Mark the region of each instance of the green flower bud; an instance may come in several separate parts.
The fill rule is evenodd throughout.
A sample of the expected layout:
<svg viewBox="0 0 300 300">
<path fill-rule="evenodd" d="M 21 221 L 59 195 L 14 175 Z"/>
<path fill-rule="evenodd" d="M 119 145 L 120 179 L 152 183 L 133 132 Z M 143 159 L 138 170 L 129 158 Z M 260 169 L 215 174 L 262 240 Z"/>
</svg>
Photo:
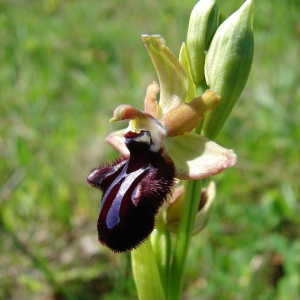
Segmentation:
<svg viewBox="0 0 300 300">
<path fill-rule="evenodd" d="M 212 207 L 216 194 L 216 187 L 215 182 L 211 181 L 207 188 L 203 188 L 201 192 L 201 198 L 199 206 L 199 210 L 196 215 L 195 221 L 193 229 L 193 235 L 197 234 L 198 233 L 203 229 L 204 229 L 209 219 Z"/>
<path fill-rule="evenodd" d="M 212 8 L 211 13 L 210 11 L 209 17 L 207 23 L 205 41 L 205 50 L 207 51 L 209 48 L 214 35 L 218 27 L 218 18 L 219 20 L 218 11 L 218 5 L 215 3 Z"/>
<path fill-rule="evenodd" d="M 196 215 L 195 222 L 193 228 L 192 234 L 194 235 L 200 232 L 205 226 L 209 218 L 212 207 L 216 194 L 216 186 L 214 182 L 210 182 L 207 188 L 203 188 L 201 191 L 201 196 L 197 214 Z M 169 205 L 167 212 L 166 218 L 167 224 L 167 229 L 173 233 L 177 233 L 180 220 L 183 212 L 184 190 L 183 186 L 179 186 L 181 187 L 176 188 Z"/>
<path fill-rule="evenodd" d="M 254 49 L 253 28 L 254 0 L 247 0 L 239 9 L 220 25 L 213 39 L 207 54 L 205 65 L 205 75 L 208 86 L 221 96 L 221 99 L 217 106 L 214 110 L 207 113 L 202 128 L 201 134 L 211 139 L 215 138 L 221 129 L 231 111 L 242 92 L 246 84 L 249 74 L 252 62 Z"/>
<path fill-rule="evenodd" d="M 217 3 L 216 5 L 215 0 L 200 0 L 195 6 L 191 14 L 189 24 L 187 36 L 187 46 L 190 59 L 191 68 L 193 79 L 197 87 L 201 84 L 204 79 L 204 72 L 205 52 L 208 48 L 214 34 L 217 28 L 218 10 Z"/>
</svg>

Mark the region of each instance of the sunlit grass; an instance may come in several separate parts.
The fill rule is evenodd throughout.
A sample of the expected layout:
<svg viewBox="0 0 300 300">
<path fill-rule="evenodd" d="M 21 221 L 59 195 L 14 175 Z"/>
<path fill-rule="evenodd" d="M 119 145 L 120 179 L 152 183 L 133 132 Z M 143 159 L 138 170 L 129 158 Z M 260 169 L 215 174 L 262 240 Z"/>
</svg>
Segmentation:
<svg viewBox="0 0 300 300">
<path fill-rule="evenodd" d="M 130 268 L 129 255 L 114 255 L 97 243 L 96 223 L 101 195 L 85 185 L 85 176 L 92 167 L 117 155 L 103 140 L 107 134 L 125 124 L 108 124 L 114 108 L 121 103 L 129 103 L 141 108 L 146 86 L 155 78 L 154 69 L 140 39 L 142 33 L 161 33 L 175 54 L 185 38 L 189 15 L 195 1 L 138 1 L 130 2 L 94 1 L 5 1 L 0 4 L 0 247 L 0 299 L 134 299 L 136 294 Z M 219 143 L 228 148 L 234 148 L 239 157 L 237 166 L 213 178 L 217 183 L 217 197 L 211 218 L 204 232 L 193 239 L 185 282 L 187 299 L 228 299 L 296 299 L 300 297 L 299 250 L 299 170 L 300 111 L 299 68 L 300 30 L 298 1 L 256 1 L 254 26 L 255 40 L 255 58 L 247 87 L 218 139 Z M 220 1 L 220 10 L 229 13 L 239 7 L 242 1 Z"/>
</svg>

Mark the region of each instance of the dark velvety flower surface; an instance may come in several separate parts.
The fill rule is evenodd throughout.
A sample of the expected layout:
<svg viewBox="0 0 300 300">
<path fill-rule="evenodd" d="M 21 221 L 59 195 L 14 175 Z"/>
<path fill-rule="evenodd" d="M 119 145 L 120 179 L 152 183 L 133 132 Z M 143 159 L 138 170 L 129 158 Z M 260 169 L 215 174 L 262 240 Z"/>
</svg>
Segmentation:
<svg viewBox="0 0 300 300">
<path fill-rule="evenodd" d="M 154 227 L 156 214 L 170 193 L 174 185 L 175 169 L 173 162 L 162 157 L 161 151 L 155 152 L 150 150 L 151 142 L 151 134 L 147 131 L 142 131 L 139 134 L 131 132 L 125 133 L 125 143 L 130 152 L 130 156 L 121 158 L 93 170 L 87 177 L 87 182 L 93 187 L 99 188 L 103 192 L 97 227 L 99 240 L 103 244 L 107 246 L 112 250 L 116 252 L 123 252 L 135 248 L 149 236 Z"/>
</svg>

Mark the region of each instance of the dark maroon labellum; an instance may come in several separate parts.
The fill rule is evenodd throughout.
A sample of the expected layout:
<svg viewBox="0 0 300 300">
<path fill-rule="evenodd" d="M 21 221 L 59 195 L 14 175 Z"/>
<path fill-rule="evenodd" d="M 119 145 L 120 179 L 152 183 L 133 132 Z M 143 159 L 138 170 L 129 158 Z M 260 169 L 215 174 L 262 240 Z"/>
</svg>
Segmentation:
<svg viewBox="0 0 300 300">
<path fill-rule="evenodd" d="M 151 134 L 147 131 L 141 131 L 140 134 L 130 132 L 124 135 L 126 145 L 130 152 L 129 158 L 120 158 L 108 164 L 95 169 L 87 176 L 87 182 L 92 186 L 98 188 L 103 192 L 97 228 L 98 232 L 99 241 L 115 252 L 123 252 L 135 248 L 147 238 L 154 228 L 155 216 L 174 186 L 175 168 L 172 161 L 167 161 L 162 157 L 161 152 L 154 152 L 150 150 L 151 142 Z"/>
</svg>

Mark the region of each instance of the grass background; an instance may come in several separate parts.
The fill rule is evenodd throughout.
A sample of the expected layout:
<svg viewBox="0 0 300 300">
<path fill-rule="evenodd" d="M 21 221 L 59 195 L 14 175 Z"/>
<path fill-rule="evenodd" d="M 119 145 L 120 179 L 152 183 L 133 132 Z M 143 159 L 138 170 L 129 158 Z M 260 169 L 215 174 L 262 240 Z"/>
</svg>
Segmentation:
<svg viewBox="0 0 300 300">
<path fill-rule="evenodd" d="M 121 103 L 129 103 L 141 108 L 146 86 L 156 77 L 153 66 L 140 38 L 141 33 L 159 33 L 164 36 L 170 49 L 177 55 L 181 44 L 185 40 L 189 15 L 196 1 L 165 0 L 119 1 L 2 0 L 0 7 L 0 299 L 133 299 L 137 297 L 131 272 L 129 254 L 114 255 L 97 243 L 96 224 L 101 194 L 85 185 L 85 177 L 92 167 L 117 155 L 104 141 L 105 135 L 125 125 L 108 123 L 114 108 Z M 248 84 L 217 140 L 224 147 L 233 148 L 240 158 L 236 166 L 213 178 L 217 184 L 217 196 L 212 214 L 206 229 L 192 240 L 184 286 L 184 299 L 300 299 L 300 210 L 299 205 L 300 75 L 299 61 L 300 41 L 300 0 L 257 1 L 255 7 L 254 31 L 255 35 L 255 56 Z M 219 9 L 228 16 L 242 4 L 242 0 L 219 0 Z"/>
</svg>

